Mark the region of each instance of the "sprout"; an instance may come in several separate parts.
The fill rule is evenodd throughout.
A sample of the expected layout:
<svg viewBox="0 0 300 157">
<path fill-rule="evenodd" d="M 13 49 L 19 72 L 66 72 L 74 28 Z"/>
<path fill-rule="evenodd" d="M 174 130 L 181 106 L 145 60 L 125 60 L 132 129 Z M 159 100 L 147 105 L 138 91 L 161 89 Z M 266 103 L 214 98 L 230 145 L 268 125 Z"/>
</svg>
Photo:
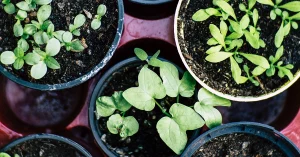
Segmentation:
<svg viewBox="0 0 300 157">
<path fill-rule="evenodd" d="M 85 21 L 86 21 L 86 17 L 82 14 L 80 14 L 76 16 L 74 20 L 74 24 L 70 24 L 69 26 L 69 30 L 72 34 L 76 36 L 80 36 L 80 32 L 78 28 L 84 25 Z"/>
<path fill-rule="evenodd" d="M 98 30 L 96 29 L 100 28 L 101 24 L 101 20 L 102 18 L 106 13 L 107 9 L 105 5 L 101 4 L 102 5 L 99 5 L 97 10 L 97 14 L 93 20 L 91 24 L 91 26 L 94 30 Z"/>
</svg>

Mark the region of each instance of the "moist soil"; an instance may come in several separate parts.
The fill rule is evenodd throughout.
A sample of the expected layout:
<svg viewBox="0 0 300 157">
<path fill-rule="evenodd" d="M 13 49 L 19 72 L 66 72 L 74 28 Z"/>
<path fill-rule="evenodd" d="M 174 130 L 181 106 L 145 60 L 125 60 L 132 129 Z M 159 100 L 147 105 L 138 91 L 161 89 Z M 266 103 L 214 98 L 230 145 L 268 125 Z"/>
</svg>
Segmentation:
<svg viewBox="0 0 300 157">
<path fill-rule="evenodd" d="M 70 24 L 73 24 L 75 16 L 81 13 L 87 17 L 83 10 L 84 9 L 94 15 L 97 13 L 97 7 L 101 4 L 105 4 L 107 7 L 107 13 L 102 19 L 102 25 L 97 31 L 93 30 L 90 26 L 92 19 L 87 18 L 87 20 L 84 26 L 80 27 L 81 36 L 79 37 L 74 36 L 74 39 L 78 39 L 85 43 L 88 47 L 82 52 L 77 53 L 69 51 L 66 51 L 65 47 L 62 47 L 58 55 L 54 57 L 58 62 L 60 64 L 61 68 L 57 70 L 48 69 L 47 74 L 42 79 L 38 80 L 33 79 L 30 75 L 30 70 L 31 66 L 26 65 L 20 70 L 16 70 L 11 66 L 7 66 L 0 64 L 3 66 L 14 75 L 30 82 L 42 84 L 57 84 L 69 82 L 86 74 L 102 61 L 109 49 L 114 39 L 118 24 L 118 5 L 117 0 L 76 0 L 72 1 L 64 0 L 56 0 L 51 3 L 52 9 L 52 13 L 49 19 L 50 19 L 55 26 L 55 31 L 60 30 L 68 30 Z M 13 34 L 13 26 L 16 21 L 12 15 L 6 14 L 2 8 L 3 6 L 1 3 L 0 16 L 0 52 L 7 51 L 13 51 L 17 44 L 18 39 Z M 36 20 L 35 12 L 30 12 L 28 18 Z M 14 5 L 21 0 L 11 0 Z M 32 51 L 32 46 L 31 46 L 28 52 Z"/>
<path fill-rule="evenodd" d="M 267 77 L 265 73 L 259 77 L 261 84 L 264 88 L 254 86 L 249 80 L 244 84 L 239 85 L 233 80 L 230 68 L 230 61 L 228 60 L 218 63 L 211 63 L 205 60 L 206 55 L 205 53 L 210 47 L 207 43 L 208 39 L 212 37 L 209 30 L 209 25 L 212 24 L 219 26 L 220 21 L 219 17 L 211 17 L 207 20 L 203 22 L 196 22 L 192 20 L 192 15 L 200 9 L 203 9 L 211 7 L 215 7 L 210 0 L 183 0 L 179 14 L 177 27 L 179 42 L 182 52 L 188 65 L 195 74 L 206 84 L 217 91 L 235 96 L 260 96 L 275 91 L 289 80 L 287 77 L 282 78 L 278 77 L 277 73 L 272 77 Z M 270 55 L 275 56 L 277 49 L 275 46 L 274 41 L 275 35 L 279 29 L 281 22 L 280 17 L 275 20 L 271 20 L 269 15 L 272 7 L 256 3 L 255 8 L 257 8 L 260 16 L 258 23 L 258 25 L 261 29 L 261 39 L 265 41 L 266 45 L 266 48 L 262 48 L 258 50 L 253 49 L 248 43 L 243 45 L 240 51 L 263 56 L 268 59 Z M 300 43 L 300 29 L 297 30 L 291 29 L 290 35 L 286 36 L 283 43 L 285 51 L 281 59 L 284 63 L 284 65 L 289 64 L 293 64 L 294 68 L 291 73 L 295 74 L 298 70 L 300 65 L 300 58 L 299 56 L 300 52 L 298 48 Z M 231 0 L 230 3 L 234 9 L 238 19 L 241 19 L 244 14 L 245 13 L 240 11 L 238 7 L 240 3 L 244 3 L 247 7 L 247 0 Z M 254 65 L 245 59 L 243 63 L 248 65 L 251 69 L 255 69 Z M 282 4 L 286 3 L 289 0 L 283 0 Z M 242 72 L 242 76 L 247 76 L 245 72 Z M 239 64 L 240 68 L 242 69 L 243 65 Z"/>
<path fill-rule="evenodd" d="M 111 151 L 121 156 L 142 157 L 166 157 L 177 156 L 161 139 L 156 129 L 156 125 L 159 119 L 165 116 L 160 109 L 156 106 L 154 110 L 150 112 L 143 111 L 136 109 L 133 107 L 128 111 L 127 111 L 125 116 L 134 116 L 139 123 L 139 129 L 138 133 L 132 136 L 125 139 L 121 139 L 119 135 L 112 134 L 108 131 L 106 123 L 108 119 L 104 117 L 100 118 L 99 123 L 99 127 L 101 131 L 102 135 L 101 139 L 107 146 Z M 140 64 L 133 64 L 130 66 L 124 67 L 113 73 L 110 79 L 101 96 L 110 96 L 116 91 L 123 91 L 129 88 L 138 86 L 138 74 L 143 66 L 139 63 Z M 165 108 L 170 108 L 172 104 L 177 101 L 173 98 L 168 97 L 159 101 L 158 102 Z M 183 98 L 181 97 L 180 102 L 186 105 L 190 106 L 194 104 L 196 100 Z M 190 138 L 193 132 L 187 132 L 187 133 Z M 151 69 L 157 72 L 157 69 Z"/>
<path fill-rule="evenodd" d="M 260 137 L 249 134 L 236 133 L 234 134 L 225 135 L 215 138 L 201 146 L 193 155 L 192 157 L 246 157 L 287 157 L 278 146 L 275 145 L 271 142 L 267 140 Z"/>
<path fill-rule="evenodd" d="M 5 152 L 12 156 L 16 154 L 20 155 L 20 157 L 86 157 L 80 153 L 77 149 L 73 147 L 68 144 L 64 143 L 63 142 L 51 139 L 33 139 L 35 140 L 30 140 L 17 145 Z"/>
</svg>

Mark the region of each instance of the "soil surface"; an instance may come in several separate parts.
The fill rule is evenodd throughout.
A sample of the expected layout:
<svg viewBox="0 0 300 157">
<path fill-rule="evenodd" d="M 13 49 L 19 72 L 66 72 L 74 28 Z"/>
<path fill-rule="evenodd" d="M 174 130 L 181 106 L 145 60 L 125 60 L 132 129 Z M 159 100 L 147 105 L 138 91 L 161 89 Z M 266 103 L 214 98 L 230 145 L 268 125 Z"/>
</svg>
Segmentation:
<svg viewBox="0 0 300 157">
<path fill-rule="evenodd" d="M 80 153 L 78 150 L 71 146 L 65 143 L 56 140 L 48 139 L 33 139 L 35 140 L 30 140 L 20 144 L 12 148 L 5 153 L 7 153 L 11 155 L 17 154 L 21 157 L 86 157 Z"/>
<path fill-rule="evenodd" d="M 102 133 L 102 140 L 106 143 L 108 147 L 116 153 L 122 156 L 141 157 L 166 157 L 177 156 L 161 139 L 156 129 L 156 124 L 160 118 L 164 117 L 160 109 L 156 106 L 152 112 L 147 112 L 136 109 L 133 107 L 128 111 L 127 111 L 125 116 L 134 116 L 139 123 L 140 127 L 138 133 L 132 136 L 125 139 L 121 139 L 119 135 L 115 135 L 110 133 L 107 128 L 106 123 L 109 118 L 100 118 L 99 122 L 99 126 Z M 109 81 L 108 86 L 104 89 L 104 93 L 100 94 L 103 96 L 110 96 L 116 91 L 123 91 L 131 87 L 138 86 L 138 74 L 142 67 L 140 64 L 136 64 L 129 67 L 125 67 L 113 73 L 112 77 Z M 177 101 L 173 98 L 168 97 L 158 101 L 162 106 L 166 108 L 170 108 L 172 104 Z M 185 99 L 181 97 L 180 102 L 189 106 L 194 105 L 195 100 L 191 99 Z M 194 132 L 187 132 L 189 137 Z"/>
<path fill-rule="evenodd" d="M 117 0 L 76 0 L 72 1 L 64 0 L 56 0 L 51 3 L 52 8 L 52 12 L 50 19 L 55 26 L 55 31 L 60 30 L 68 30 L 70 24 L 74 23 L 75 16 L 81 13 L 87 17 L 83 10 L 84 9 L 91 13 L 93 15 L 95 15 L 97 11 L 97 7 L 101 4 L 105 4 L 107 7 L 107 13 L 102 19 L 102 25 L 97 31 L 93 30 L 90 26 L 92 19 L 87 18 L 87 20 L 84 26 L 80 27 L 81 37 L 74 37 L 74 39 L 84 40 L 88 47 L 83 52 L 77 53 L 69 51 L 66 51 L 65 47 L 62 47 L 60 53 L 54 57 L 59 63 L 62 68 L 57 70 L 48 69 L 47 74 L 42 79 L 38 80 L 33 79 L 30 75 L 30 66 L 25 65 L 21 70 L 16 70 L 11 66 L 6 66 L 6 69 L 18 77 L 34 83 L 47 84 L 56 84 L 69 82 L 86 74 L 102 61 L 110 47 L 114 39 L 118 24 L 118 5 Z M 0 52 L 12 50 L 17 46 L 18 39 L 13 36 L 13 26 L 16 21 L 12 15 L 6 14 L 2 8 L 2 4 L 1 3 L 0 16 Z M 15 4 L 22 0 L 11 0 L 11 2 Z M 35 16 L 30 16 L 33 12 L 29 14 L 29 18 L 37 20 Z M 32 51 L 32 46 L 31 46 L 28 52 Z"/>
<path fill-rule="evenodd" d="M 209 30 L 209 24 L 214 24 L 218 26 L 220 22 L 219 17 L 212 16 L 207 20 L 203 22 L 196 22 L 192 20 L 192 15 L 200 9 L 203 9 L 211 7 L 215 7 L 210 0 L 189 0 L 191 1 L 184 0 L 182 4 L 178 19 L 178 37 L 180 46 L 187 63 L 192 70 L 204 83 L 220 92 L 236 96 L 258 96 L 275 91 L 277 89 L 288 81 L 288 77 L 281 78 L 276 74 L 272 77 L 268 77 L 264 74 L 258 77 L 265 89 L 264 91 L 261 87 L 255 87 L 249 80 L 244 84 L 239 85 L 233 80 L 230 68 L 230 63 L 229 59 L 219 63 L 211 63 L 205 60 L 206 54 L 204 52 L 211 47 L 207 44 L 208 39 L 212 37 Z M 261 39 L 265 41 L 266 45 L 266 48 L 262 48 L 258 50 L 253 49 L 249 44 L 244 44 L 240 50 L 242 52 L 261 55 L 268 59 L 270 55 L 274 56 L 277 50 L 274 43 L 275 35 L 279 29 L 281 22 L 280 17 L 273 21 L 269 16 L 272 7 L 257 3 L 255 6 L 258 10 L 260 17 L 258 25 L 261 29 Z M 300 66 L 300 53 L 299 49 L 300 39 L 300 29 L 297 30 L 291 29 L 290 35 L 286 36 L 283 43 L 285 51 L 281 59 L 285 64 L 292 64 L 295 66 L 291 73 L 295 74 L 298 70 Z M 228 3 L 232 4 L 238 19 L 240 20 L 244 14 L 238 8 L 239 3 L 243 3 L 247 6 L 247 0 L 232 0 Z M 254 65 L 245 59 L 243 63 L 248 65 L 250 69 L 254 69 Z M 242 76 L 246 76 L 246 72 L 242 72 Z M 289 1 L 287 0 L 283 0 L 282 4 Z M 242 69 L 243 65 L 241 63 L 240 68 Z"/>
<path fill-rule="evenodd" d="M 205 144 L 198 149 L 198 151 L 191 157 L 247 157 L 288 157 L 280 150 L 281 149 L 269 141 L 267 141 L 267 140 L 254 135 L 246 134 L 234 133 L 236 134 L 225 135 L 215 138 Z"/>
</svg>

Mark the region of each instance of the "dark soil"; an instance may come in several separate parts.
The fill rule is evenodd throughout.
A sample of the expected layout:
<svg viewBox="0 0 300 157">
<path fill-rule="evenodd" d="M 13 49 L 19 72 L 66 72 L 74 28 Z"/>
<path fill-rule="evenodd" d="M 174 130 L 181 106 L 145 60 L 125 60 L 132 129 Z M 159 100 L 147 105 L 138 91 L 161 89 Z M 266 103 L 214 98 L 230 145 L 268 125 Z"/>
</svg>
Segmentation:
<svg viewBox="0 0 300 157">
<path fill-rule="evenodd" d="M 56 140 L 48 139 L 33 139 L 35 140 L 30 140 L 23 143 L 17 145 L 6 152 L 7 153 L 13 156 L 15 154 L 21 155 L 19 156 L 21 157 L 85 157 L 78 150 L 71 146 L 65 143 Z"/>
<path fill-rule="evenodd" d="M 188 2 L 184 0 L 181 6 L 181 10 L 178 19 L 178 36 L 181 49 L 189 66 L 192 70 L 204 83 L 218 91 L 224 93 L 236 96 L 258 96 L 269 93 L 274 91 L 287 82 L 289 78 L 285 77 L 282 79 L 277 76 L 277 72 L 273 77 L 268 77 L 264 74 L 258 77 L 260 80 L 266 91 L 259 87 L 254 86 L 249 80 L 244 84 L 239 85 L 233 80 L 230 68 L 230 61 L 226 60 L 220 63 L 211 63 L 205 60 L 206 55 L 205 51 L 211 47 L 207 43 L 208 39 L 212 37 L 209 30 L 209 24 L 213 23 L 219 26 L 220 21 L 218 17 L 211 17 L 207 20 L 203 22 L 195 22 L 192 20 L 192 16 L 197 10 L 212 7 L 214 7 L 211 0 L 192 0 Z M 274 43 L 275 35 L 279 28 L 282 21 L 278 18 L 274 21 L 270 19 L 269 15 L 272 8 L 268 6 L 257 3 L 254 7 L 258 9 L 260 17 L 258 25 L 261 29 L 261 37 L 265 42 L 267 46 L 258 50 L 253 49 L 249 44 L 243 46 L 240 50 L 242 52 L 261 55 L 268 59 L 270 55 L 274 56 L 277 50 Z M 291 29 L 290 34 L 285 38 L 283 43 L 285 50 L 283 57 L 280 59 L 286 64 L 290 63 L 294 65 L 292 72 L 294 74 L 298 71 L 300 64 L 299 49 L 298 49 L 300 41 L 300 29 L 297 30 Z M 229 2 L 232 5 L 239 20 L 245 14 L 237 8 L 240 3 L 248 4 L 246 0 L 233 0 Z M 245 60 L 244 63 L 248 65 L 252 69 L 254 68 L 253 64 Z M 287 0 L 283 0 L 282 4 L 289 1 Z M 245 71 L 241 75 L 246 76 Z M 243 65 L 239 64 L 242 70 Z"/>
<path fill-rule="evenodd" d="M 147 112 L 136 109 L 133 107 L 128 111 L 127 111 L 125 116 L 133 116 L 138 120 L 140 127 L 138 133 L 132 136 L 125 139 L 121 139 L 119 135 L 115 135 L 110 133 L 107 128 L 106 123 L 109 118 L 101 118 L 99 121 L 100 126 L 99 126 L 102 133 L 102 140 L 106 143 L 108 147 L 116 153 L 120 155 L 127 155 L 133 157 L 166 157 L 177 156 L 161 139 L 156 129 L 156 125 L 159 119 L 165 116 L 157 106 L 152 112 Z M 139 71 L 143 67 L 139 64 L 136 64 L 129 67 L 122 68 L 114 73 L 103 93 L 100 95 L 110 96 L 116 91 L 123 91 L 131 87 L 138 86 L 138 82 L 137 80 Z M 177 101 L 172 98 L 167 98 L 158 102 L 166 108 L 170 108 L 171 105 Z M 180 102 L 189 106 L 194 104 L 196 100 L 180 98 Z M 189 136 L 192 132 L 188 132 Z"/>
<path fill-rule="evenodd" d="M 274 145 L 272 142 L 268 141 L 267 140 L 260 137 L 249 134 L 234 133 L 236 134 L 225 135 L 215 138 L 201 146 L 198 150 L 193 156 L 194 157 L 249 157 L 287 157 L 278 146 Z"/>
<path fill-rule="evenodd" d="M 55 24 L 55 30 L 68 30 L 69 24 L 74 22 L 74 17 L 80 13 L 84 14 L 83 9 L 89 11 L 92 15 L 96 15 L 97 7 L 101 4 L 105 4 L 107 7 L 107 13 L 102 19 L 102 24 L 101 28 L 95 31 L 89 26 L 92 20 L 87 18 L 87 20 L 84 26 L 80 27 L 81 35 L 80 37 L 73 37 L 76 39 L 84 40 L 89 47 L 80 53 L 69 52 L 62 46 L 60 53 L 54 57 L 61 64 L 61 69 L 55 70 L 48 69 L 47 74 L 42 79 L 38 80 L 33 79 L 30 75 L 30 66 L 25 65 L 21 70 L 16 70 L 11 66 L 6 66 L 7 69 L 16 76 L 28 81 L 35 83 L 46 84 L 56 84 L 69 82 L 86 74 L 96 66 L 104 58 L 114 39 L 116 33 L 118 21 L 118 5 L 117 0 L 76 0 L 72 1 L 64 0 L 56 0 L 51 3 L 52 9 L 52 13 L 49 19 Z M 18 39 L 13 36 L 13 26 L 16 21 L 13 16 L 6 14 L 2 8 L 2 4 L 1 3 L 0 16 L 0 52 L 8 50 L 13 50 L 17 45 Z M 22 0 L 11 0 L 14 4 Z M 36 19 L 36 17 L 28 16 L 32 19 Z M 29 51 L 29 53 L 32 49 L 32 46 Z"/>
</svg>

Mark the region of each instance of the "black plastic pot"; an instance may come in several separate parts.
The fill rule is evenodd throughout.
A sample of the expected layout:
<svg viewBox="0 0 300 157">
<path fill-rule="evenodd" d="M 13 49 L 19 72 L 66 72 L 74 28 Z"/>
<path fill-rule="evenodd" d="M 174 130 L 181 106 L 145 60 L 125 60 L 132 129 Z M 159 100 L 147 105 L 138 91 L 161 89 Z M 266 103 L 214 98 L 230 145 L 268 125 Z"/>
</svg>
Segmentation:
<svg viewBox="0 0 300 157">
<path fill-rule="evenodd" d="M 190 157 L 203 145 L 212 139 L 223 135 L 237 133 L 241 133 L 254 135 L 265 139 L 271 142 L 275 145 L 279 147 L 282 151 L 284 153 L 289 157 L 293 157 L 300 156 L 300 151 L 290 140 L 270 126 L 259 123 L 247 122 L 238 122 L 234 123 L 228 123 L 212 129 L 206 132 L 200 136 L 189 145 L 186 149 L 181 156 L 182 157 Z"/>
<path fill-rule="evenodd" d="M 99 129 L 99 124 L 95 114 L 96 106 L 96 101 L 99 96 L 101 96 L 101 94 L 104 90 L 107 85 L 109 84 L 112 74 L 117 71 L 124 67 L 131 65 L 138 65 L 146 63 L 140 60 L 136 57 L 132 57 L 132 58 L 127 59 L 120 62 L 108 70 L 101 78 L 97 84 L 93 92 L 90 100 L 89 109 L 89 124 L 95 139 L 97 143 L 106 154 L 110 157 L 114 157 L 118 156 L 118 155 L 111 151 L 102 140 L 101 138 L 102 134 L 100 128 Z M 193 134 L 189 141 L 190 142 L 198 136 L 200 131 L 196 130 Z M 183 70 L 181 68 L 177 67 L 180 73 L 183 73 Z M 166 61 L 167 60 L 161 59 L 162 60 Z"/>
<path fill-rule="evenodd" d="M 119 14 L 117 30 L 114 40 L 110 47 L 110 48 L 101 62 L 96 65 L 91 71 L 84 75 L 74 80 L 65 83 L 55 84 L 42 84 L 34 83 L 21 79 L 18 77 L 12 74 L 8 71 L 1 65 L 0 66 L 0 72 L 5 76 L 11 80 L 21 85 L 31 88 L 45 91 L 58 90 L 70 88 L 78 85 L 83 83 L 87 81 L 98 73 L 109 61 L 112 57 L 120 41 L 123 30 L 124 18 L 124 9 L 123 0 L 117 0 L 118 2 L 118 12 Z"/>
<path fill-rule="evenodd" d="M 3 148 L 0 151 L 1 152 L 5 152 L 9 150 L 17 145 L 30 140 L 41 139 L 50 139 L 62 142 L 67 144 L 73 147 L 74 148 L 83 155 L 87 157 L 92 157 L 90 153 L 88 152 L 81 146 L 75 142 L 71 140 L 64 137 L 59 136 L 51 134 L 33 134 L 35 135 L 30 135 L 16 140 L 7 145 Z"/>
</svg>

